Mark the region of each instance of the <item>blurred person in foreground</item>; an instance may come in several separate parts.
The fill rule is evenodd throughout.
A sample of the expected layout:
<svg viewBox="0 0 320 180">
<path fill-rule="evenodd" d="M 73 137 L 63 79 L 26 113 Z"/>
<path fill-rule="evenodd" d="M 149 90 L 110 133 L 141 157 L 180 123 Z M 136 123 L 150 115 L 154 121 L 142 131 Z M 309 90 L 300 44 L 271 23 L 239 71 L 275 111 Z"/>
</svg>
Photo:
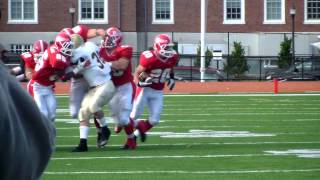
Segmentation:
<svg viewBox="0 0 320 180">
<path fill-rule="evenodd" d="M 8 70 L 4 66 L 0 59 L 0 105 L 0 135 L 2 138 L 0 142 L 0 147 L 1 151 L 0 156 L 0 180 L 36 180 L 40 178 L 47 165 L 53 150 L 54 135 L 53 134 L 53 124 L 44 117 L 40 112 L 36 104 L 13 76 L 9 74 Z"/>
</svg>

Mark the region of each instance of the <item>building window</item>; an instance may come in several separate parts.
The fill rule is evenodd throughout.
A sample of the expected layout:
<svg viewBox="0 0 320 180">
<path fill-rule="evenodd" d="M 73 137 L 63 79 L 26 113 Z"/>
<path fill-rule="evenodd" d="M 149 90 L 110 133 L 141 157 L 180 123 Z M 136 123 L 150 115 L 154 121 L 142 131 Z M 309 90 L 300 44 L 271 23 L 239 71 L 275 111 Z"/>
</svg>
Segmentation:
<svg viewBox="0 0 320 180">
<path fill-rule="evenodd" d="M 173 0 L 153 0 L 153 24 L 173 24 L 174 22 L 173 15 L 174 17 L 173 8 Z"/>
<path fill-rule="evenodd" d="M 310 24 L 319 24 L 320 22 L 320 1 L 318 0 L 305 0 L 305 23 Z"/>
<path fill-rule="evenodd" d="M 224 24 L 244 24 L 245 22 L 245 0 L 224 0 Z"/>
<path fill-rule="evenodd" d="M 264 0 L 264 24 L 284 24 L 285 22 L 284 13 L 285 15 L 285 1 L 283 0 Z"/>
<path fill-rule="evenodd" d="M 82 23 L 91 23 L 95 24 L 108 23 L 107 14 L 108 0 L 79 0 L 79 22 Z"/>
<path fill-rule="evenodd" d="M 32 45 L 30 44 L 11 44 L 10 47 L 11 47 L 10 52 L 20 54 L 24 52 L 28 52 L 32 50 Z"/>
<path fill-rule="evenodd" d="M 8 12 L 8 23 L 11 24 L 34 24 L 38 23 L 38 0 L 9 0 L 8 7 L 9 11 Z"/>
</svg>

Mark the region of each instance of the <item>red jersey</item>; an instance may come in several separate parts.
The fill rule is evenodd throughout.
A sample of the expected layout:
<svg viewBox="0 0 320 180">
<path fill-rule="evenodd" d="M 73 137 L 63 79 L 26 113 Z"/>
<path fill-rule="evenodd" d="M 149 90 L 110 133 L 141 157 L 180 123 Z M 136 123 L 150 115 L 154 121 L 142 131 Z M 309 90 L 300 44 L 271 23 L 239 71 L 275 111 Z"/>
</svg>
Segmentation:
<svg viewBox="0 0 320 180">
<path fill-rule="evenodd" d="M 28 68 L 34 69 L 36 64 L 34 60 L 34 56 L 32 52 L 26 52 L 20 55 L 21 59 L 25 62 L 25 67 Z"/>
<path fill-rule="evenodd" d="M 42 85 L 47 86 L 53 85 L 55 84 L 55 80 L 54 76 L 56 76 L 55 71 L 56 70 L 63 70 L 68 66 L 70 61 L 64 56 L 60 54 L 57 48 L 53 45 L 45 51 L 42 57 L 36 65 L 34 71 L 32 78 L 36 82 Z"/>
<path fill-rule="evenodd" d="M 163 90 L 165 83 L 167 77 L 171 70 L 176 64 L 178 60 L 178 55 L 177 53 L 173 55 L 174 56 L 166 60 L 162 60 L 156 56 L 153 50 L 148 50 L 150 51 L 145 51 L 141 54 L 140 59 L 140 65 L 146 68 L 146 73 L 147 73 L 152 77 L 153 81 L 153 83 L 149 86 L 152 88 L 158 90 Z"/>
<path fill-rule="evenodd" d="M 114 50 L 112 54 L 108 54 L 106 50 L 106 48 L 100 48 L 100 52 L 99 53 L 103 60 L 109 62 L 116 61 L 123 57 L 123 58 L 127 58 L 129 60 L 129 64 L 127 68 L 124 70 L 112 70 L 112 80 L 115 85 L 115 86 L 119 86 L 129 82 L 133 82 L 133 78 L 131 68 L 132 49 L 133 48 L 127 45 L 121 45 Z"/>
</svg>

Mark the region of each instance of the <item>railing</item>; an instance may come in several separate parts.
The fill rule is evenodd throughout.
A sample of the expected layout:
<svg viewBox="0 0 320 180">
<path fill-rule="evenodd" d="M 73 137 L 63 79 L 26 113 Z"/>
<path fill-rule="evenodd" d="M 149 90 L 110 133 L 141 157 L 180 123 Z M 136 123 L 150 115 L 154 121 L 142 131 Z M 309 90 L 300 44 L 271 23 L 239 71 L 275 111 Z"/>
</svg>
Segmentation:
<svg viewBox="0 0 320 180">
<path fill-rule="evenodd" d="M 218 57 L 214 57 L 211 59 L 210 66 L 206 67 L 204 79 L 206 81 L 223 81 L 246 80 L 260 80 L 258 81 L 272 80 L 273 78 L 277 78 L 281 80 L 320 80 L 320 56 L 304 55 L 296 55 L 294 63 L 287 69 L 279 69 L 277 65 L 278 56 L 245 56 L 248 66 L 248 70 L 242 76 L 238 77 L 224 72 L 224 65 L 226 62 L 227 56 Z M 175 67 L 175 73 L 178 80 L 189 81 L 200 81 L 200 68 L 195 65 L 200 63 L 195 63 L 199 57 L 195 55 L 180 55 L 180 59 L 178 63 Z M 18 65 L 20 60 L 19 56 L 18 54 L 6 53 L 3 59 L 4 63 L 10 66 Z M 140 53 L 134 53 L 132 59 L 132 65 L 133 71 L 138 64 Z"/>
</svg>

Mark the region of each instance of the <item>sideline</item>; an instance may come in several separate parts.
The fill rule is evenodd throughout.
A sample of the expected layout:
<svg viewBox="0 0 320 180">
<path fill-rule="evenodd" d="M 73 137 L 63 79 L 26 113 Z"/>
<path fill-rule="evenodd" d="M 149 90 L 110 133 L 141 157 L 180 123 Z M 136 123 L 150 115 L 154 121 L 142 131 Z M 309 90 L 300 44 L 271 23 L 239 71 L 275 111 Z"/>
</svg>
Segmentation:
<svg viewBox="0 0 320 180">
<path fill-rule="evenodd" d="M 243 97 L 241 96 L 248 97 L 268 97 L 272 96 L 277 97 L 277 96 L 284 97 L 289 96 L 287 97 L 294 96 L 320 96 L 320 94 L 318 93 L 308 93 L 290 94 L 271 94 L 273 93 L 267 94 L 262 94 L 256 93 L 258 94 L 251 93 L 247 93 L 249 94 L 164 94 L 165 97 Z M 66 98 L 70 96 L 66 94 L 65 94 L 59 94 L 55 96 L 58 98 Z"/>
<path fill-rule="evenodd" d="M 210 171 L 185 171 L 181 170 L 173 171 L 83 171 L 63 172 L 53 172 L 47 171 L 49 172 L 44 172 L 44 174 L 49 175 L 66 175 L 87 174 L 242 174 L 263 173 L 286 173 L 307 172 L 319 172 L 320 170 L 320 169 L 266 169 L 264 170 L 226 170 L 220 171 L 216 170 Z"/>
</svg>

